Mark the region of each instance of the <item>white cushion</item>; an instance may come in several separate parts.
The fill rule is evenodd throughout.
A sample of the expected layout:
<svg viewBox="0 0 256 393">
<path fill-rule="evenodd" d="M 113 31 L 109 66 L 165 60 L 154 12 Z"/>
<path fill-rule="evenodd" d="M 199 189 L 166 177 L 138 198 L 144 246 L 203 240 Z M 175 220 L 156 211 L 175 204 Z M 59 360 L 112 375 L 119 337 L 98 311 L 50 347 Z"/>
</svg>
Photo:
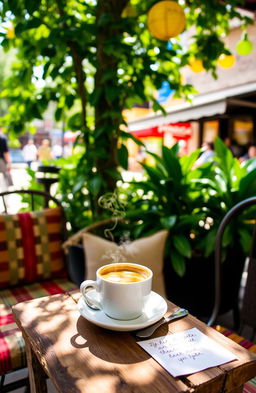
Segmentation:
<svg viewBox="0 0 256 393">
<path fill-rule="evenodd" d="M 89 233 L 83 234 L 83 242 L 85 253 L 86 266 L 85 267 L 86 275 L 85 279 L 90 279 L 95 280 L 95 274 L 98 268 L 106 264 L 116 262 L 130 262 L 144 265 L 150 268 L 153 272 L 153 279 L 152 290 L 158 293 L 162 296 L 166 297 L 163 272 L 164 258 L 164 251 L 166 239 L 168 235 L 168 230 L 162 230 L 149 236 L 138 239 L 124 245 L 119 245 L 113 242 Z"/>
</svg>

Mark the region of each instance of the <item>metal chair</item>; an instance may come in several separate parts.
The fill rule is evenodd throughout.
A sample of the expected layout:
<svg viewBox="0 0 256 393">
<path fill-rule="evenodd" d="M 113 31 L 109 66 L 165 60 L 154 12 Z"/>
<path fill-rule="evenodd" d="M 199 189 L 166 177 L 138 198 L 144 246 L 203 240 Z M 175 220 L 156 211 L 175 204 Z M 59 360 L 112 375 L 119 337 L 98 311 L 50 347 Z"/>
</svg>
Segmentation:
<svg viewBox="0 0 256 393">
<path fill-rule="evenodd" d="M 241 308 L 239 314 L 239 326 L 241 331 L 242 326 L 246 324 L 252 326 L 254 331 L 252 337 L 255 336 L 256 322 L 256 245 L 256 219 L 251 222 L 252 226 L 252 238 L 250 251 L 248 257 L 248 261 L 247 280 L 244 291 Z M 248 208 L 254 205 L 256 206 L 256 197 L 252 197 L 242 201 L 234 206 L 224 217 L 220 225 L 216 236 L 215 253 L 215 298 L 213 310 L 208 322 L 210 326 L 214 324 L 218 316 L 220 307 L 221 295 L 221 275 L 222 243 L 224 232 L 227 227 L 234 218 L 237 217 Z"/>
<path fill-rule="evenodd" d="M 38 165 L 36 179 L 38 183 L 42 184 L 46 193 L 50 194 L 51 186 L 55 183 L 59 181 L 59 176 L 60 168 L 52 165 L 40 165 L 39 167 Z M 45 200 L 45 207 L 47 207 L 47 200 Z"/>
<path fill-rule="evenodd" d="M 241 305 L 237 307 L 237 312 L 240 313 L 236 316 L 235 325 L 236 331 L 231 330 L 227 327 L 215 324 L 219 314 L 222 293 L 221 292 L 221 281 L 222 271 L 221 267 L 222 243 L 224 232 L 227 227 L 235 217 L 237 217 L 244 213 L 246 209 L 256 205 L 256 197 L 251 197 L 235 205 L 224 217 L 220 225 L 216 236 L 215 253 L 215 300 L 213 310 L 208 322 L 208 326 L 213 326 L 215 329 L 250 351 L 256 353 L 255 335 L 256 331 L 256 209 L 253 213 L 254 217 L 250 222 L 252 226 L 251 248 L 248 255 L 245 272 L 247 276 L 246 282 L 244 288 L 242 288 Z M 256 392 L 256 377 L 245 383 L 243 392 Z M 245 333 L 245 328 L 247 328 L 246 336 L 247 338 L 249 333 L 248 326 L 251 330 L 250 341 L 240 334 Z"/>
</svg>

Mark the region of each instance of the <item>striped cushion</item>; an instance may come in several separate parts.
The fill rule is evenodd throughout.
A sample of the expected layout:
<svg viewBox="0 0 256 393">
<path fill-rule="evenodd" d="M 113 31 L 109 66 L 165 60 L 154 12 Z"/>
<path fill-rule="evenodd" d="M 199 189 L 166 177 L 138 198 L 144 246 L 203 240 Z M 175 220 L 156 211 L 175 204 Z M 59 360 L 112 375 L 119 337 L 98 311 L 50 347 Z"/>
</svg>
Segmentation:
<svg viewBox="0 0 256 393">
<path fill-rule="evenodd" d="M 2 290 L 0 292 L 0 375 L 1 375 L 19 368 L 26 367 L 25 345 L 20 331 L 13 318 L 11 307 L 17 303 L 49 295 L 52 295 L 60 293 L 64 293 L 75 288 L 74 284 L 66 279 L 57 279 L 59 280 L 45 281 L 15 288 Z"/>
<path fill-rule="evenodd" d="M 6 214 L 0 215 L 0 289 L 8 288 L 15 285 L 29 283 L 46 279 L 55 278 L 66 277 L 64 266 L 64 257 L 62 247 L 62 225 L 61 220 L 62 214 L 61 210 L 58 206 L 57 208 L 51 208 L 38 211 L 14 214 L 10 215 Z"/>
<path fill-rule="evenodd" d="M 225 328 L 225 327 L 218 325 L 214 326 L 214 330 L 215 329 L 226 336 L 250 351 L 254 353 L 256 353 L 256 344 L 245 339 L 244 337 L 240 336 L 234 332 Z M 243 388 L 243 393 L 256 393 L 256 377 L 246 382 Z"/>
</svg>

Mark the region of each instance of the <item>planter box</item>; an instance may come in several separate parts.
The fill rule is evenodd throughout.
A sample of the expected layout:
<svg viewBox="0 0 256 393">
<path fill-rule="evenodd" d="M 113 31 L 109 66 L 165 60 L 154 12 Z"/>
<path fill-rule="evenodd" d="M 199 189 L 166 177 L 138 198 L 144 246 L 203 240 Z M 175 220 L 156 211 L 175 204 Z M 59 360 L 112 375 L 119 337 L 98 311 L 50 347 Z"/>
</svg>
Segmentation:
<svg viewBox="0 0 256 393">
<path fill-rule="evenodd" d="M 214 303 L 214 255 L 209 258 L 196 256 L 187 261 L 186 268 L 186 272 L 183 277 L 179 277 L 173 269 L 171 265 L 170 261 L 165 260 L 165 282 L 168 299 L 178 305 L 187 308 L 190 313 L 198 317 L 210 317 Z M 244 268 L 245 256 L 240 249 L 232 249 L 228 254 L 226 259 L 222 264 L 222 282 L 221 286 L 222 290 L 220 314 L 236 309 L 238 305 L 238 298 L 242 273 Z"/>
</svg>

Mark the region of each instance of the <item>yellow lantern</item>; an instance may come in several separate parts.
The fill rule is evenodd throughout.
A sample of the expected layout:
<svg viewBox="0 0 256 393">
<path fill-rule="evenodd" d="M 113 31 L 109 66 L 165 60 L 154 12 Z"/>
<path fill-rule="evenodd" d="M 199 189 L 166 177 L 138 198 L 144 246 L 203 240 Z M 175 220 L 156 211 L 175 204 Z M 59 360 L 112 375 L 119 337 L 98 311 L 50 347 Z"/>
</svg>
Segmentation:
<svg viewBox="0 0 256 393">
<path fill-rule="evenodd" d="M 235 64 L 236 60 L 235 56 L 231 55 L 221 54 L 218 59 L 218 65 L 223 68 L 230 68 Z"/>
<path fill-rule="evenodd" d="M 205 70 L 203 66 L 202 61 L 199 59 L 191 59 L 189 62 L 190 67 L 193 72 L 198 73 L 199 73 Z"/>
<path fill-rule="evenodd" d="M 165 0 L 157 3 L 151 7 L 148 13 L 148 18 L 147 20 L 148 28 L 152 35 L 158 39 L 167 41 L 172 37 L 179 35 L 184 29 L 185 25 L 185 14 L 182 7 L 176 2 L 167 0 Z"/>
</svg>

